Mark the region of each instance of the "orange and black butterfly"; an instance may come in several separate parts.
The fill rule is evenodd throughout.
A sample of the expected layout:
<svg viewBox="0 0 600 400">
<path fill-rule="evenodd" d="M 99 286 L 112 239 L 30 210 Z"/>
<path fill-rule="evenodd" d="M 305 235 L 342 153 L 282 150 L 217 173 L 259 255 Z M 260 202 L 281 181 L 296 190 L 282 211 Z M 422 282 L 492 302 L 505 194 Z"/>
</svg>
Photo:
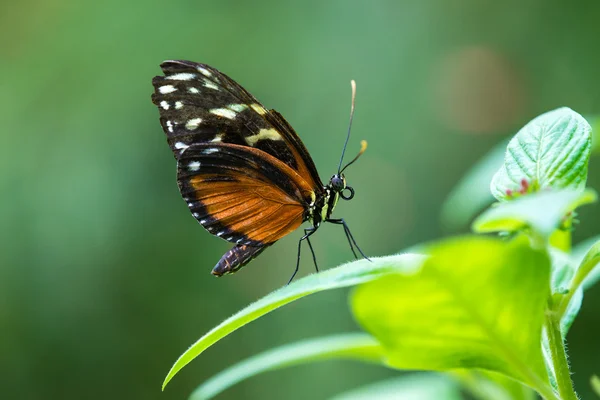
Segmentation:
<svg viewBox="0 0 600 400">
<path fill-rule="evenodd" d="M 160 64 L 164 75 L 153 78 L 155 91 L 151 98 L 160 111 L 160 122 L 177 162 L 177 180 L 180 191 L 192 214 L 210 233 L 235 244 L 233 248 L 223 255 L 212 271 L 217 276 L 236 272 L 269 246 L 296 229 L 307 220 L 313 225 L 306 229 L 298 245 L 298 258 L 293 278 L 298 270 L 302 240 L 307 240 L 317 268 L 316 259 L 309 238 L 324 221 L 342 225 L 355 258 L 354 246 L 366 258 L 354 240 L 344 219 L 332 219 L 331 214 L 339 198 L 350 200 L 354 195 L 354 190 L 346 184 L 343 171 L 366 150 L 365 141 L 358 155 L 342 169 L 342 159 L 337 172 L 326 186 L 321 181 L 313 161 L 299 137 L 285 119 L 276 110 L 267 110 L 257 99 L 229 77 L 208 65 L 187 61 L 170 61 Z M 355 86 L 353 81 L 353 110 Z M 349 137 L 349 130 L 344 151 Z"/>
</svg>

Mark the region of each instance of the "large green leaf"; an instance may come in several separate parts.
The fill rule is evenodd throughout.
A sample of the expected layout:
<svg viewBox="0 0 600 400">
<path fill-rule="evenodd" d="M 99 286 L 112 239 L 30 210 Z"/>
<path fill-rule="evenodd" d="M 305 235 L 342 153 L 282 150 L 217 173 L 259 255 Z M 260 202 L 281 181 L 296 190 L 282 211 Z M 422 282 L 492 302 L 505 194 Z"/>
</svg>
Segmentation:
<svg viewBox="0 0 600 400">
<path fill-rule="evenodd" d="M 190 397 L 190 400 L 204 400 L 212 398 L 226 389 L 242 381 L 260 373 L 301 364 L 329 359 L 353 359 L 366 362 L 377 362 L 381 363 L 383 356 L 381 345 L 369 335 L 362 333 L 348 333 L 301 341 L 273 349 L 247 359 L 221 372 L 204 383 L 195 390 Z"/>
<path fill-rule="evenodd" d="M 340 266 L 320 273 L 307 276 L 275 291 L 243 309 L 221 323 L 203 336 L 179 357 L 167 375 L 163 383 L 163 389 L 177 372 L 208 348 L 224 337 L 248 323 L 286 304 L 303 297 L 317 292 L 356 285 L 367 282 L 399 269 L 404 270 L 411 270 L 417 268 L 424 261 L 424 256 L 413 254 L 401 254 L 401 255 L 372 259 L 372 261 L 362 260 Z"/>
<path fill-rule="evenodd" d="M 474 221 L 473 228 L 475 232 L 487 232 L 504 231 L 513 232 L 528 226 L 536 233 L 544 238 L 549 237 L 562 223 L 567 214 L 582 205 L 595 202 L 598 196 L 591 188 L 584 191 L 567 190 L 549 191 L 530 194 L 508 202 L 500 203 L 487 210 Z"/>
<path fill-rule="evenodd" d="M 555 398 L 549 386 L 540 343 L 546 303 L 550 290 L 550 262 L 545 252 L 535 251 L 528 244 L 528 239 L 520 237 L 508 243 L 497 239 L 481 237 L 464 237 L 441 242 L 430 247 L 431 256 L 417 272 L 389 275 L 370 283 L 362 284 L 355 290 L 350 302 L 357 321 L 381 342 L 385 349 L 389 365 L 400 369 L 437 370 L 443 371 L 460 368 L 475 368 L 498 372 L 531 386 L 548 398 Z"/>
<path fill-rule="evenodd" d="M 506 151 L 504 164 L 492 179 L 491 186 L 492 194 L 499 200 L 505 200 L 511 197 L 509 193 L 516 193 L 521 189 L 523 178 L 527 181 L 528 185 L 541 189 L 549 188 L 556 189 L 583 189 L 587 178 L 588 164 L 592 142 L 590 125 L 583 117 L 574 111 L 565 107 L 541 115 L 531 121 L 518 132 L 509 143 Z"/>
<path fill-rule="evenodd" d="M 486 371 L 476 370 L 460 370 L 452 373 L 475 398 L 485 400 L 489 399 L 498 400 L 535 400 L 537 397 L 534 391 L 530 388 L 514 380 L 503 375 Z"/>
<path fill-rule="evenodd" d="M 410 400 L 462 400 L 458 383 L 447 376 L 441 374 L 427 373 L 413 373 L 397 378 L 395 378 L 361 387 L 333 397 L 331 400 Z"/>
</svg>

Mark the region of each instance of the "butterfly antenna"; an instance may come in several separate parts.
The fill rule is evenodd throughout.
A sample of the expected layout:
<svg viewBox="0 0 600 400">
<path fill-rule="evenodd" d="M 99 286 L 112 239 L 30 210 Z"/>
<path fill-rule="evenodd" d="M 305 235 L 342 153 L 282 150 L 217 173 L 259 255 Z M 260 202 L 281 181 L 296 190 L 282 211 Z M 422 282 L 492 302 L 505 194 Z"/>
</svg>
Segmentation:
<svg viewBox="0 0 600 400">
<path fill-rule="evenodd" d="M 356 88 L 356 84 L 354 80 L 351 80 L 352 95 L 351 108 L 350 118 L 347 136 L 345 142 L 339 164 L 338 169 L 338 175 L 340 174 L 342 170 L 341 168 L 346 149 L 349 140 L 354 113 L 355 107 Z"/>
<path fill-rule="evenodd" d="M 343 167 L 339 173 L 340 174 L 349 166 L 352 164 L 366 151 L 367 147 L 367 142 L 366 140 L 362 140 L 361 143 L 361 148 L 359 152 L 355 157 L 354 159 L 353 159 L 347 164 Z"/>
</svg>

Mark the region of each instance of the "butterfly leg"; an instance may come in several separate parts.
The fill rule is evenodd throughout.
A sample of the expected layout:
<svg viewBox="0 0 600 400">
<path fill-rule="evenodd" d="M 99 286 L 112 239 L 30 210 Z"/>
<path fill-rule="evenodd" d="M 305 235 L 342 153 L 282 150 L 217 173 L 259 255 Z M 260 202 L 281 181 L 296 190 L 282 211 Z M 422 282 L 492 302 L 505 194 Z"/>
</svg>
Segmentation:
<svg viewBox="0 0 600 400">
<path fill-rule="evenodd" d="M 363 252 L 357 244 L 347 224 L 343 218 L 338 219 L 327 219 L 326 222 L 328 222 L 339 225 L 342 225 L 347 238 L 351 249 L 356 259 L 358 259 L 353 246 L 354 245 L 358 251 L 359 251 L 363 258 L 370 261 L 370 260 Z"/>
<path fill-rule="evenodd" d="M 297 262 L 296 267 L 293 274 L 289 280 L 287 284 L 289 285 L 292 281 L 297 273 L 299 269 L 300 260 L 301 256 L 301 249 L 302 241 L 306 239 L 308 243 L 312 253 L 314 262 L 316 267 L 316 258 L 311 244 L 310 243 L 309 238 L 315 231 L 316 233 L 316 228 L 312 227 L 314 228 L 308 228 L 304 230 L 305 234 L 301 238 L 298 243 L 298 247 Z"/>
<path fill-rule="evenodd" d="M 306 240 L 309 246 L 312 256 L 315 267 L 317 274 L 319 271 L 318 265 L 317 263 L 316 256 L 309 238 L 307 235 Z M 304 229 L 304 231 L 305 235 L 310 232 L 314 232 L 317 230 L 314 228 L 306 228 L 308 229 Z"/>
</svg>

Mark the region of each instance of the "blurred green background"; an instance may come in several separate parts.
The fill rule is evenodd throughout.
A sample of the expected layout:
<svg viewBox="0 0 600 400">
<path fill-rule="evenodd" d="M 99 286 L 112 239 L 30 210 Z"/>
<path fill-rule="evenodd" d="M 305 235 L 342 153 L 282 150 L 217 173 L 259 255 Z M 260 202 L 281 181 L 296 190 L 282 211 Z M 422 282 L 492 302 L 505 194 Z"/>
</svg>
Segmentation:
<svg viewBox="0 0 600 400">
<path fill-rule="evenodd" d="M 160 73 L 158 64 L 165 59 L 188 59 L 211 64 L 236 79 L 266 105 L 283 113 L 307 145 L 324 179 L 334 173 L 344 138 L 350 103 L 350 78 L 358 82 L 357 108 L 349 154 L 356 153 L 363 138 L 369 141 L 369 151 L 346 174 L 357 193 L 353 201 L 340 203 L 334 215 L 345 217 L 363 250 L 373 256 L 395 253 L 415 243 L 466 230 L 446 229 L 440 222 L 440 211 L 447 194 L 476 160 L 535 116 L 560 106 L 568 106 L 588 117 L 600 112 L 599 60 L 600 2 L 532 1 L 261 1 L 122 1 L 26 0 L 1 4 L 0 16 L 0 105 L 2 112 L 0 159 L 0 397 L 10 399 L 184 399 L 196 385 L 223 368 L 268 348 L 304 338 L 358 329 L 348 313 L 346 291 L 319 294 L 286 307 L 238 331 L 191 363 L 162 394 L 159 386 L 175 359 L 202 334 L 243 306 L 284 284 L 292 273 L 299 231 L 281 241 L 236 275 L 216 280 L 209 272 L 230 245 L 204 231 L 193 219 L 175 187 L 175 165 L 150 98 L 152 77 Z M 321 399 L 359 385 L 392 376 L 395 372 L 340 360 L 264 374 L 223 393 L 222 399 Z M 600 372 L 600 289 L 589 291 L 568 339 L 576 389 L 589 399 L 588 376 Z M 331 267 L 352 258 L 341 228 L 326 225 L 312 238 L 321 267 Z M 599 232 L 600 207 L 582 208 L 576 242 Z M 600 162 L 591 158 L 589 186 L 600 190 Z M 309 252 L 304 253 L 300 274 L 313 272 Z"/>
</svg>

